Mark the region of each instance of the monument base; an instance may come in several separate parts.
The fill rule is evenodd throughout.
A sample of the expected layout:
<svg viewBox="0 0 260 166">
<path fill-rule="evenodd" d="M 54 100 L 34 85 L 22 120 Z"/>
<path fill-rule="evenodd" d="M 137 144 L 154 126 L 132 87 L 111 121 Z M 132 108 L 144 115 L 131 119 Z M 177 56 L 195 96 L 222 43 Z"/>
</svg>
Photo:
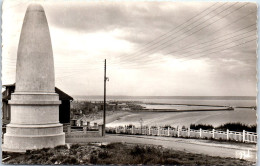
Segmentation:
<svg viewBox="0 0 260 166">
<path fill-rule="evenodd" d="M 63 128 L 62 124 L 56 124 L 34 125 L 24 125 L 8 124 L 7 127 L 7 133 L 4 134 L 4 143 L 2 146 L 3 151 L 13 151 L 11 152 L 17 151 L 24 152 L 22 151 L 37 149 L 48 148 L 52 148 L 59 145 L 64 145 L 65 143 L 65 133 L 63 132 Z"/>
<path fill-rule="evenodd" d="M 65 134 L 63 131 L 63 125 L 59 123 L 59 105 L 60 103 L 58 94 L 54 93 L 30 92 L 16 92 L 11 95 L 12 99 L 8 102 L 11 107 L 11 122 L 6 127 L 6 132 L 3 139 L 4 143 L 3 146 L 3 150 L 12 151 L 23 151 L 35 149 L 52 148 L 56 146 L 65 144 Z"/>
</svg>

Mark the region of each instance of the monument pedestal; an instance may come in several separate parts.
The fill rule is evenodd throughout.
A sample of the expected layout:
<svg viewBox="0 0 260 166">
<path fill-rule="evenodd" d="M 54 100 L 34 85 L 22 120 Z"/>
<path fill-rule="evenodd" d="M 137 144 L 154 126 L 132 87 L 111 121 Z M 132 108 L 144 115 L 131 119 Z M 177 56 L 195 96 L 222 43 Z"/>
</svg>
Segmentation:
<svg viewBox="0 0 260 166">
<path fill-rule="evenodd" d="M 4 138 L 5 142 L 4 143 L 3 148 L 8 150 L 9 151 L 15 151 L 15 149 L 20 149 L 18 150 L 25 151 L 31 149 L 38 149 L 45 148 L 49 147 L 52 148 L 58 145 L 64 145 L 65 139 L 65 134 L 62 132 L 63 128 L 62 124 L 50 125 L 15 125 L 9 124 L 7 128 L 8 133 L 4 134 Z M 19 132 L 21 131 L 25 132 L 23 133 Z"/>
<path fill-rule="evenodd" d="M 49 147 L 54 147 L 58 145 L 64 145 L 65 141 L 65 134 L 63 131 L 63 125 L 59 123 L 59 105 L 60 103 L 58 94 L 54 93 L 25 93 L 18 92 L 11 95 L 12 100 L 8 101 L 11 106 L 11 114 L 12 116 L 10 124 L 7 125 L 6 133 L 4 135 L 4 141 L 3 150 L 12 151 L 16 151 L 17 148 L 20 151 L 25 151 L 29 149 L 39 149 Z"/>
</svg>

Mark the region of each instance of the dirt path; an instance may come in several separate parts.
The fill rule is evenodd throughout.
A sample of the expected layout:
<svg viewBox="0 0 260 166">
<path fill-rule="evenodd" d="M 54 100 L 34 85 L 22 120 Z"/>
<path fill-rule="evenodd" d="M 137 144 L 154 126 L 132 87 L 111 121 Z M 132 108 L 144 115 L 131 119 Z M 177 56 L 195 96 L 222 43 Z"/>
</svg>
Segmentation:
<svg viewBox="0 0 260 166">
<path fill-rule="evenodd" d="M 160 145 L 164 147 L 187 152 L 192 153 L 204 154 L 212 156 L 228 157 L 235 158 L 242 158 L 246 160 L 256 162 L 256 145 L 252 144 L 235 143 L 221 142 L 207 140 L 189 139 L 177 138 L 169 137 L 147 136 L 129 135 L 111 134 L 107 134 L 104 138 L 100 137 L 92 138 L 85 138 L 78 141 L 81 142 L 121 142 L 134 143 L 143 144 Z"/>
</svg>

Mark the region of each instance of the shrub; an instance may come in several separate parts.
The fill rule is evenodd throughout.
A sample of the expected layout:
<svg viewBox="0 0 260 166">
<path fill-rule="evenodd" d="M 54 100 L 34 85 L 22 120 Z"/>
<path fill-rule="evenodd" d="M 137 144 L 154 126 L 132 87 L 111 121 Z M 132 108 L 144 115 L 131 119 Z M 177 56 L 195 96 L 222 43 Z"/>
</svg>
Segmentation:
<svg viewBox="0 0 260 166">
<path fill-rule="evenodd" d="M 90 158 L 90 163 L 95 164 L 97 164 L 98 159 L 95 155 L 91 155 Z"/>
<path fill-rule="evenodd" d="M 57 150 L 67 149 L 67 146 L 65 145 L 59 145 L 53 148 Z"/>
<path fill-rule="evenodd" d="M 166 125 L 161 128 L 166 129 L 168 129 L 169 126 L 170 129 L 174 129 L 175 128 L 169 125 Z"/>
<path fill-rule="evenodd" d="M 106 146 L 107 149 L 115 149 L 119 147 L 122 147 L 123 144 L 120 142 L 114 142 L 116 143 L 111 143 Z"/>
<path fill-rule="evenodd" d="M 197 124 L 191 124 L 190 127 L 190 129 L 199 130 L 200 128 L 204 130 L 212 130 L 214 127 L 211 125 L 201 124 L 195 125 Z"/>
<path fill-rule="evenodd" d="M 141 145 L 136 145 L 136 147 L 135 145 L 133 149 L 131 149 L 130 154 L 134 156 L 143 155 L 141 154 L 145 153 L 145 151 L 144 147 L 139 146 Z"/>
<path fill-rule="evenodd" d="M 67 158 L 66 156 L 62 162 L 64 164 L 71 164 L 75 165 L 79 164 L 79 161 L 73 156 L 67 156 Z"/>
<path fill-rule="evenodd" d="M 216 129 L 219 130 L 224 130 L 224 131 L 228 129 L 231 131 L 243 132 L 242 131 L 244 130 L 254 132 L 256 132 L 256 125 L 246 125 L 239 122 L 235 123 L 229 123 L 223 124 L 217 127 Z"/>
<path fill-rule="evenodd" d="M 111 156 L 109 155 L 108 151 L 102 151 L 98 153 L 98 158 L 105 159 Z"/>
<path fill-rule="evenodd" d="M 80 147 L 80 145 L 78 144 L 72 144 L 71 147 L 71 149 L 76 149 Z"/>
<path fill-rule="evenodd" d="M 41 152 L 43 151 L 46 152 L 50 150 L 50 148 L 44 148 L 37 150 Z"/>
<path fill-rule="evenodd" d="M 170 165 L 179 165 L 183 163 L 178 159 L 172 158 L 169 158 L 165 159 L 165 160 L 163 164 Z"/>
</svg>

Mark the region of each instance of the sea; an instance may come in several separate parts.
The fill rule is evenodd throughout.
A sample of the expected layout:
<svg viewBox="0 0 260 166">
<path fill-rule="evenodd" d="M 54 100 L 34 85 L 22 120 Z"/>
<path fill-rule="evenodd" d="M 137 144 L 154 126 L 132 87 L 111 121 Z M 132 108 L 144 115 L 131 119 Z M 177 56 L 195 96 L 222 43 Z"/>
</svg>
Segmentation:
<svg viewBox="0 0 260 166">
<path fill-rule="evenodd" d="M 241 123 L 249 125 L 255 125 L 257 120 L 256 110 L 247 107 L 257 107 L 256 96 L 107 96 L 107 101 L 133 101 L 141 103 L 145 108 L 152 109 L 167 109 L 186 110 L 209 109 L 221 108 L 223 106 L 230 106 L 235 108 L 234 111 L 205 111 L 183 112 L 148 112 L 142 111 L 138 112 L 118 113 L 113 116 L 108 117 L 108 122 L 107 126 L 122 126 L 130 124 L 138 126 L 142 120 L 143 125 L 158 125 L 162 126 L 166 125 L 170 125 L 175 127 L 188 126 L 191 124 L 208 124 L 212 125 L 216 127 L 222 124 L 227 123 Z M 103 101 L 103 96 L 73 96 L 74 100 L 83 101 Z M 197 105 L 206 105 L 204 106 L 195 106 Z M 99 122 L 98 120 L 95 122 Z"/>
<path fill-rule="evenodd" d="M 256 97 L 254 96 L 107 96 L 106 99 L 108 101 L 136 101 L 146 103 L 154 103 L 175 104 L 182 104 L 187 105 L 185 104 L 204 105 L 213 105 L 226 106 L 245 107 L 249 107 L 256 106 Z M 73 96 L 74 100 L 85 101 L 103 101 L 105 97 L 101 96 L 84 96 L 76 95 L 78 96 Z"/>
</svg>

